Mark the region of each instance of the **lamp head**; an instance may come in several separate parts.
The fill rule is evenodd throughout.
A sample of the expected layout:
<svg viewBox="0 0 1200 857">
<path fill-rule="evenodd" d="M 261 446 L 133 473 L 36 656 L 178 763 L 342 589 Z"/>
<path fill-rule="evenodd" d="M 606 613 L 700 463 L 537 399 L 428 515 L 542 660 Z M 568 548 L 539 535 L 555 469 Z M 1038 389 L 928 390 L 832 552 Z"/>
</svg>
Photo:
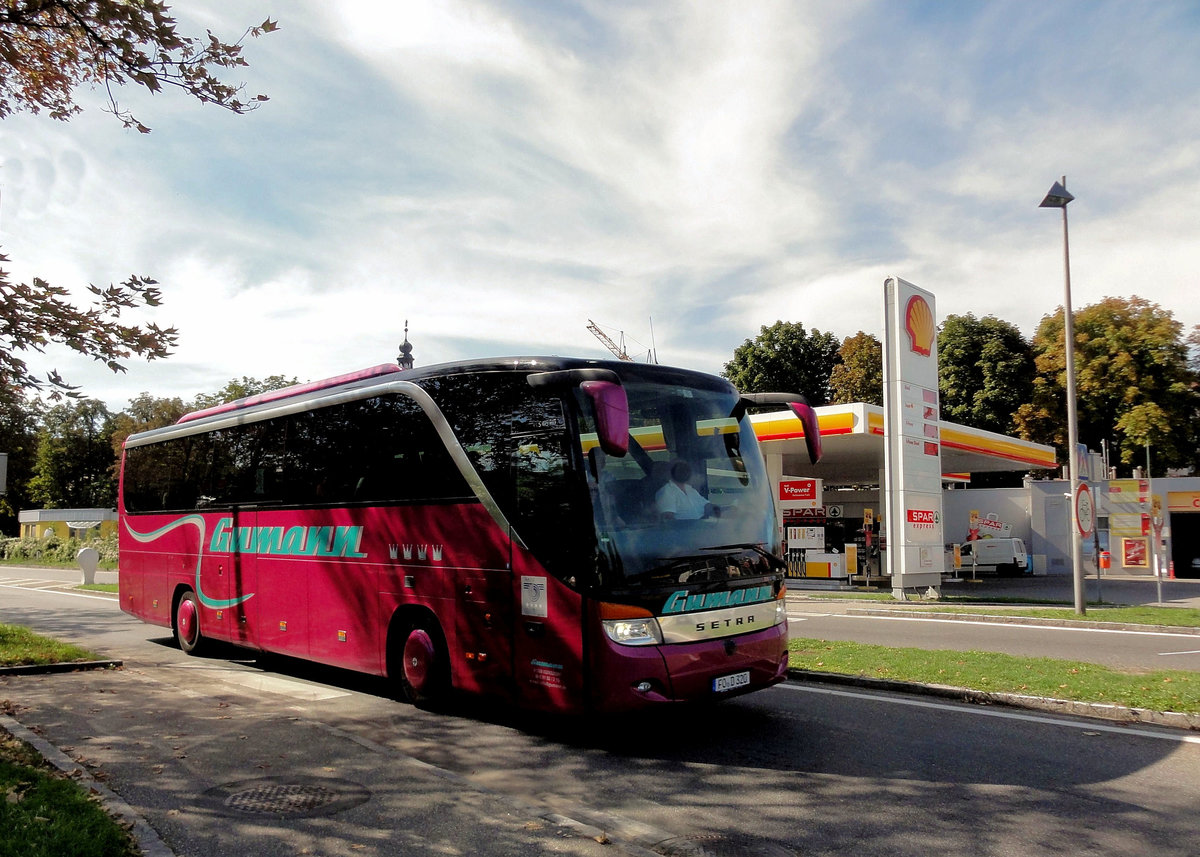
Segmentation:
<svg viewBox="0 0 1200 857">
<path fill-rule="evenodd" d="M 1067 191 L 1064 185 L 1060 182 L 1056 181 L 1039 206 L 1044 208 L 1049 207 L 1065 208 L 1075 197 Z"/>
</svg>

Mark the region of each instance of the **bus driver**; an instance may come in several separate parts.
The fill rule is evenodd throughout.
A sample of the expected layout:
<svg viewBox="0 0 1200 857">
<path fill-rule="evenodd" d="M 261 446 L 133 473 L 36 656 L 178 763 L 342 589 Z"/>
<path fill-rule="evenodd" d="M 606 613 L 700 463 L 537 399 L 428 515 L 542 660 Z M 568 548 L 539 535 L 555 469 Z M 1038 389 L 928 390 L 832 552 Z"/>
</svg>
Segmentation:
<svg viewBox="0 0 1200 857">
<path fill-rule="evenodd" d="M 719 516 L 719 510 L 698 492 L 690 483 L 692 472 L 690 465 L 686 461 L 678 460 L 671 465 L 670 479 L 657 493 L 655 499 L 656 508 L 665 520 L 696 520 L 711 516 Z"/>
</svg>

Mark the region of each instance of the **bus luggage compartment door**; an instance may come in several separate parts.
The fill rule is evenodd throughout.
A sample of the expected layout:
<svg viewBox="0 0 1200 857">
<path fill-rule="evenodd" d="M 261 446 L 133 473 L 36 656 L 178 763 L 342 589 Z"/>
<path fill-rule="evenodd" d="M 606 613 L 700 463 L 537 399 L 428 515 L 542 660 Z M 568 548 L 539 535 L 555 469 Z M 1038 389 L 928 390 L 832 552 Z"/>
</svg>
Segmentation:
<svg viewBox="0 0 1200 857">
<path fill-rule="evenodd" d="M 457 651 L 450 656 L 457 661 L 454 671 L 462 688 L 469 691 L 511 694 L 513 621 L 511 574 L 507 569 L 462 569 L 456 575 L 456 621 L 455 634 Z"/>
</svg>

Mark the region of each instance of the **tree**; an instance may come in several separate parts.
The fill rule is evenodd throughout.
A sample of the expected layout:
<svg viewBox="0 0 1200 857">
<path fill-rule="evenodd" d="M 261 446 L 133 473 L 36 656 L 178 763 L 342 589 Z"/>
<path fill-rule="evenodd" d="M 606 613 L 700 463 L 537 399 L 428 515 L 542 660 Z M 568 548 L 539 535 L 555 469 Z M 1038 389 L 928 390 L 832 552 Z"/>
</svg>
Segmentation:
<svg viewBox="0 0 1200 857">
<path fill-rule="evenodd" d="M 1195 416 L 1198 404 L 1195 375 L 1188 368 L 1188 351 L 1181 324 L 1158 305 L 1138 297 L 1108 298 L 1075 313 L 1077 392 L 1080 442 L 1099 450 L 1102 440 L 1126 464 L 1142 461 L 1148 443 L 1162 468 L 1192 466 L 1197 463 Z M 1061 306 L 1056 314 L 1044 317 L 1033 339 L 1036 368 L 1032 401 L 1019 409 L 1016 421 L 1024 437 L 1058 445 L 1063 456 L 1066 450 L 1065 355 L 1063 344 L 1063 312 Z"/>
<path fill-rule="evenodd" d="M 839 344 L 837 339 L 832 333 L 822 333 L 814 327 L 810 335 L 801 323 L 778 321 L 770 327 L 762 326 L 759 336 L 752 340 L 748 339 L 734 350 L 733 359 L 724 366 L 724 376 L 743 392 L 781 392 L 802 393 L 813 406 L 825 405 L 830 399 L 829 378 L 836 363 Z"/>
<path fill-rule="evenodd" d="M 7 535 L 16 535 L 19 531 L 18 510 L 29 507 L 27 484 L 33 470 L 37 448 L 38 427 L 42 409 L 41 401 L 29 398 L 19 387 L 0 387 L 0 451 L 8 454 L 7 483 L 7 493 L 0 497 L 0 531 Z"/>
<path fill-rule="evenodd" d="M 938 334 L 938 360 L 941 418 L 972 427 L 1005 434 L 1012 433 L 1014 413 L 1031 399 L 1035 366 L 1032 348 L 1016 326 L 990 315 L 981 319 L 969 314 L 946 316 Z"/>
<path fill-rule="evenodd" d="M 145 133 L 151 130 L 117 104 L 113 88 L 132 83 L 154 93 L 171 86 L 205 102 L 242 114 L 267 99 L 261 95 L 243 101 L 242 86 L 220 81 L 219 71 L 246 65 L 240 41 L 227 44 L 209 32 L 203 38 L 182 35 L 162 0 L 8 0 L 0 6 L 0 120 L 23 110 L 65 121 L 82 110 L 73 98 L 77 86 L 104 86 L 111 110 L 126 126 Z M 30 284 L 10 282 L 8 272 L 0 267 L 0 385 L 49 390 L 53 399 L 77 395 L 55 370 L 44 381 L 32 375 L 19 354 L 58 343 L 105 364 L 114 372 L 124 370 L 121 361 L 135 355 L 151 360 L 167 356 L 178 340 L 175 328 L 122 323 L 121 311 L 139 306 L 158 306 L 160 295 L 155 280 L 135 275 L 118 285 L 88 287 L 96 299 L 90 307 L 79 309 L 66 299 L 69 292 L 35 276 Z M 255 37 L 278 29 L 269 19 L 244 34 Z M 0 265 L 10 260 L 0 253 Z"/>
<path fill-rule="evenodd" d="M 232 379 L 220 390 L 212 394 L 200 394 L 190 404 L 188 410 L 194 411 L 216 406 L 240 399 L 299 384 L 299 380 L 294 377 L 289 379 L 281 375 L 273 375 L 263 379 L 258 379 L 244 376 L 240 379 Z"/>
<path fill-rule="evenodd" d="M 855 335 L 844 340 L 838 352 L 838 363 L 834 367 L 829 378 L 830 398 L 831 403 L 850 403 L 861 402 L 883 406 L 882 344 L 876 336 L 860 331 Z"/>
<path fill-rule="evenodd" d="M 29 483 L 29 499 L 45 508 L 80 508 L 109 507 L 115 504 L 117 484 L 112 471 L 112 416 L 101 401 L 82 400 L 52 407 L 46 414 L 38 438 L 38 449 L 32 478 Z"/>
<path fill-rule="evenodd" d="M 144 391 L 130 402 L 128 408 L 114 417 L 111 441 L 114 456 L 113 473 L 117 472 L 125 440 L 129 435 L 171 425 L 178 421 L 189 409 L 180 398 L 157 398 Z"/>
</svg>

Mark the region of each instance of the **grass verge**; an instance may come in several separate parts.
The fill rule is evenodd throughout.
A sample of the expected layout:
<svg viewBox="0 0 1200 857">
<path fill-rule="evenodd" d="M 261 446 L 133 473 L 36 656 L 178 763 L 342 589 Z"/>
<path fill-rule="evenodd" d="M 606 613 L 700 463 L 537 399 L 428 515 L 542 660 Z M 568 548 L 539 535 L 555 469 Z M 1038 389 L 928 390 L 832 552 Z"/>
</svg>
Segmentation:
<svg viewBox="0 0 1200 857">
<path fill-rule="evenodd" d="M 40 665 L 65 662 L 97 660 L 98 656 L 82 647 L 41 636 L 21 626 L 0 623 L 0 666 L 15 666 Z M 0 857 L 5 853 L 0 851 Z"/>
<path fill-rule="evenodd" d="M 1200 713 L 1200 673 L 1181 671 L 1125 672 L 1090 663 L 1041 658 L 1029 658 L 989 652 L 910 649 L 807 638 L 790 640 L 790 665 L 795 668 L 900 681 L 945 685 L 991 692 L 1000 692 L 1182 713 Z"/>
<path fill-rule="evenodd" d="M 39 568 L 79 570 L 78 562 L 74 561 L 50 561 L 42 559 L 0 559 L 0 566 L 24 568 Z M 118 571 L 118 562 L 110 560 L 101 560 L 98 565 L 98 571 Z"/>
<path fill-rule="evenodd" d="M 1192 608 L 1145 606 L 1090 606 L 1086 614 L 1080 615 L 1070 608 L 1037 607 L 1017 609 L 990 609 L 982 607 L 952 606 L 933 606 L 922 605 L 920 609 L 935 613 L 966 613 L 980 615 L 1024 616 L 1073 621 L 1105 622 L 1164 626 L 1171 627 L 1200 627 L 1200 609 Z"/>
<path fill-rule="evenodd" d="M 47 764 L 32 748 L 0 729 L 0 857 L 121 857 L 136 857 L 140 851 L 124 827 L 75 782 Z"/>
<path fill-rule="evenodd" d="M 881 602 L 906 609 L 937 613 L 966 613 L 982 615 L 1024 616 L 1074 621 L 1106 622 L 1200 628 L 1200 609 L 1149 605 L 1131 606 L 1091 602 L 1087 606 L 1087 613 L 1080 615 L 1060 601 L 1042 601 L 1012 598 L 978 598 L 970 596 L 944 596 L 937 601 L 896 601 L 890 593 L 856 593 L 829 594 L 805 593 L 806 598 L 822 600 L 843 600 Z M 1011 603 L 1012 607 L 994 607 L 986 606 Z"/>
<path fill-rule="evenodd" d="M 993 596 L 985 597 L 966 595 L 942 595 L 937 601 L 920 599 L 904 602 L 897 601 L 890 591 L 839 591 L 823 592 L 812 590 L 802 592 L 804 598 L 815 600 L 855 600 L 883 602 L 916 606 L 925 606 L 939 604 L 965 604 L 980 603 L 985 604 L 1008 603 L 1023 605 L 1036 605 L 1061 606 L 1068 603 L 1061 600 L 1041 599 L 1022 597 Z M 1089 606 L 1097 605 L 1099 602 L 1089 602 Z"/>
<path fill-rule="evenodd" d="M 81 590 L 114 593 L 118 593 L 118 584 L 82 584 L 74 588 Z"/>
</svg>

